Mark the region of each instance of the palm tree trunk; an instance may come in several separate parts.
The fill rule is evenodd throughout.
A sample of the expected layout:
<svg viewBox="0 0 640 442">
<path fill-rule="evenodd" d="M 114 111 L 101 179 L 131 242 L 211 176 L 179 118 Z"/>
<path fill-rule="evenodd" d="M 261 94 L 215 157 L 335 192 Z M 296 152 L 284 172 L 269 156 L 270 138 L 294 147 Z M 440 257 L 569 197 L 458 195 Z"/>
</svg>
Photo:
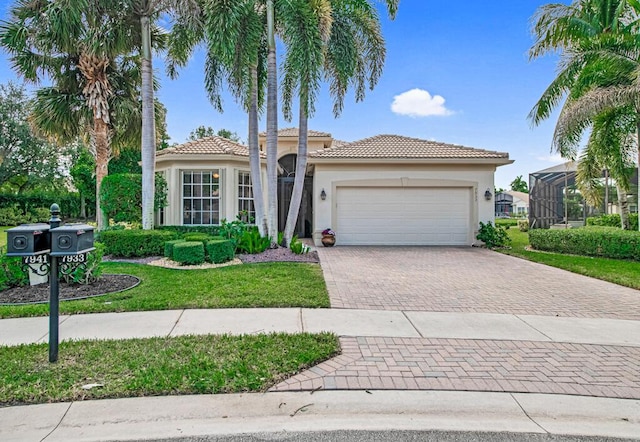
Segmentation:
<svg viewBox="0 0 640 442">
<path fill-rule="evenodd" d="M 141 149 L 142 171 L 142 228 L 148 230 L 153 229 L 154 225 L 155 161 L 155 125 L 152 56 L 151 44 L 150 21 L 149 15 L 141 15 L 142 41 L 141 49 L 142 55 L 141 67 L 142 81 L 141 95 L 142 99 L 142 130 Z"/>
<path fill-rule="evenodd" d="M 306 173 L 308 142 L 308 117 L 305 108 L 307 101 L 307 93 L 306 88 L 302 85 L 303 92 L 301 92 L 300 97 L 299 124 L 299 139 L 296 169 L 293 189 L 287 217 L 284 234 L 284 246 L 289 247 L 292 239 L 297 221 L 304 188 L 304 182 Z"/>
<path fill-rule="evenodd" d="M 267 37 L 268 41 L 267 90 L 267 176 L 268 202 L 268 234 L 271 239 L 271 248 L 277 247 L 278 227 L 277 175 L 277 133 L 278 127 L 277 120 L 278 116 L 277 89 L 277 73 L 274 16 L 274 5 L 273 0 L 267 0 Z"/>
<path fill-rule="evenodd" d="M 257 66 L 253 65 L 251 69 L 251 75 L 252 79 L 249 115 L 249 134 L 248 136 L 250 171 L 252 186 L 255 215 L 255 223 L 262 237 L 267 236 L 268 229 L 266 224 L 265 213 L 264 198 L 262 186 L 262 175 L 260 163 L 260 156 L 258 136 L 258 89 Z"/>
<path fill-rule="evenodd" d="M 94 133 L 93 133 L 95 148 L 96 172 L 96 216 L 98 232 L 108 226 L 108 221 L 101 209 L 100 198 L 100 191 L 103 178 L 108 175 L 108 163 L 111 157 L 109 137 L 109 126 L 100 118 L 94 118 Z"/>
<path fill-rule="evenodd" d="M 618 195 L 618 202 L 620 210 L 621 225 L 622 229 L 626 230 L 630 230 L 629 211 L 626 190 L 621 187 L 620 185 L 616 184 L 616 187 Z"/>
</svg>

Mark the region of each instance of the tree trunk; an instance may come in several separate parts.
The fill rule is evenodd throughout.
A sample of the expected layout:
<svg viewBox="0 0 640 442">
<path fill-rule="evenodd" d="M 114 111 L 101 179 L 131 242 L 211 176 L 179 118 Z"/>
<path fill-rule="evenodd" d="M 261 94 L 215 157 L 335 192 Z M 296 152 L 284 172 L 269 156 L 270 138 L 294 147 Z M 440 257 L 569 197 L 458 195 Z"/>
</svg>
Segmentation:
<svg viewBox="0 0 640 442">
<path fill-rule="evenodd" d="M 142 86 L 141 90 L 142 100 L 142 134 L 141 145 L 142 179 L 142 228 L 148 230 L 153 229 L 154 225 L 155 164 L 155 125 L 153 79 L 152 58 L 150 24 L 150 20 L 147 15 L 141 16 L 142 38 L 142 44 L 141 48 L 142 56 Z"/>
<path fill-rule="evenodd" d="M 84 193 L 81 192 L 80 195 L 80 217 L 86 220 L 87 219 L 86 204 L 86 199 Z"/>
<path fill-rule="evenodd" d="M 109 127 L 101 118 L 94 118 L 94 133 L 93 133 L 95 149 L 96 175 L 96 216 L 98 231 L 102 230 L 108 226 L 108 221 L 101 209 L 100 196 L 101 183 L 104 177 L 108 175 L 108 163 L 111 157 L 111 151 L 109 139 Z"/>
<path fill-rule="evenodd" d="M 289 247 L 293 236 L 299 213 L 300 206 L 302 199 L 307 162 L 308 138 L 308 118 L 305 109 L 307 99 L 306 88 L 302 87 L 304 90 L 300 95 L 299 128 L 299 140 L 294 184 L 285 227 L 284 236 L 284 246 Z"/>
<path fill-rule="evenodd" d="M 262 185 L 262 178 L 258 134 L 258 89 L 257 66 L 251 68 L 252 83 L 251 88 L 251 99 L 249 113 L 249 132 L 248 136 L 249 154 L 250 170 L 252 186 L 255 215 L 255 223 L 262 237 L 269 235 L 266 222 L 263 190 Z"/>
<path fill-rule="evenodd" d="M 277 172 L 277 134 L 278 126 L 277 122 L 278 114 L 277 91 L 277 70 L 274 19 L 274 7 L 273 0 L 267 0 L 267 33 L 268 43 L 267 98 L 267 170 L 268 208 L 268 234 L 271 239 L 271 248 L 277 247 L 278 229 Z"/>
<path fill-rule="evenodd" d="M 618 202 L 620 210 L 621 225 L 622 229 L 626 230 L 630 230 L 629 211 L 626 190 L 620 187 L 620 185 L 616 184 L 616 187 L 618 195 Z"/>
</svg>

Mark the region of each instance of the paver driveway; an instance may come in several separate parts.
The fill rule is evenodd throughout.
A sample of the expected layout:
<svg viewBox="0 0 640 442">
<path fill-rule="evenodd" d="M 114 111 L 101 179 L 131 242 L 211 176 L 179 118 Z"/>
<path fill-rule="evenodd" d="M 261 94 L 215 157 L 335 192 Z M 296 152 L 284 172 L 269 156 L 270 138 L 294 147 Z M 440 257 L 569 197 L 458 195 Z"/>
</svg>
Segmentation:
<svg viewBox="0 0 640 442">
<path fill-rule="evenodd" d="M 393 247 L 336 247 L 318 249 L 333 308 L 499 313 L 640 320 L 640 291 L 628 288 L 479 248 Z"/>
<path fill-rule="evenodd" d="M 542 265 L 477 248 L 338 247 L 318 250 L 333 308 L 347 308 L 449 312 L 473 312 L 640 320 L 640 292 Z M 341 355 L 273 386 L 272 391 L 331 389 L 388 389 L 489 391 L 549 393 L 640 399 L 640 346 L 625 346 L 507 340 L 434 338 L 429 336 L 408 338 L 343 336 L 340 340 L 342 348 Z"/>
</svg>

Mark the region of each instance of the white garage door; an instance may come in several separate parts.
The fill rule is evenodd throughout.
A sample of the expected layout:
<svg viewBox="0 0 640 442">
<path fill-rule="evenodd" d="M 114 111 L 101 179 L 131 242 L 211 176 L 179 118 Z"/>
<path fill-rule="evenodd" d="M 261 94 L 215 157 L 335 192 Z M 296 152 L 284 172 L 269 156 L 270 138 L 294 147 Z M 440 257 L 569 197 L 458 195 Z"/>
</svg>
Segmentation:
<svg viewBox="0 0 640 442">
<path fill-rule="evenodd" d="M 471 194 L 471 188 L 379 188 L 357 187 L 338 187 L 337 192 L 337 239 L 339 244 L 347 245 L 469 245 Z"/>
</svg>

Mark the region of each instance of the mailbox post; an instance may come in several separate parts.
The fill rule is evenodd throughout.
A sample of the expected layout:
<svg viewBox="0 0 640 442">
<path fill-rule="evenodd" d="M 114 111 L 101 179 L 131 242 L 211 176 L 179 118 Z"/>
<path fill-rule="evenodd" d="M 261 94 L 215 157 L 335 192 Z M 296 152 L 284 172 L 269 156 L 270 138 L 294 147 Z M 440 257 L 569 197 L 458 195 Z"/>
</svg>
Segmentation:
<svg viewBox="0 0 640 442">
<path fill-rule="evenodd" d="M 7 256 L 22 256 L 24 267 L 35 264 L 41 266 L 37 270 L 43 275 L 49 273 L 50 295 L 49 304 L 50 308 L 49 329 L 49 362 L 56 362 L 58 358 L 59 334 L 59 273 L 61 268 L 63 273 L 74 264 L 83 265 L 86 261 L 87 253 L 94 249 L 93 227 L 85 224 L 72 224 L 61 226 L 60 211 L 58 204 L 53 204 L 50 209 L 51 217 L 48 224 L 26 224 L 7 230 Z"/>
</svg>

